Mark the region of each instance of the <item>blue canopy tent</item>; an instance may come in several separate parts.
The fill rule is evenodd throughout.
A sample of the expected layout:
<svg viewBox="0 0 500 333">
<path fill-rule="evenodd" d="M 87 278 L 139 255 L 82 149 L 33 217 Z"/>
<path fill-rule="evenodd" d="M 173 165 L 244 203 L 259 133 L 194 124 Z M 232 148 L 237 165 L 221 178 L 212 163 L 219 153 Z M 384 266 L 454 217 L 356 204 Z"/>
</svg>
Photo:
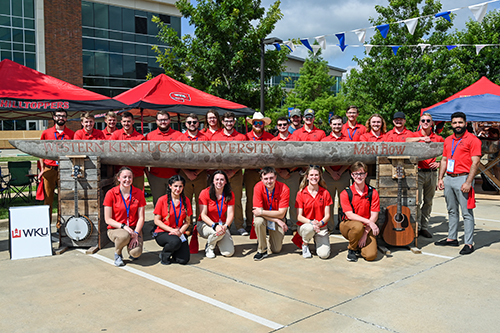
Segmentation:
<svg viewBox="0 0 500 333">
<path fill-rule="evenodd" d="M 483 95 L 478 95 L 456 98 L 443 104 L 433 107 L 425 112 L 430 113 L 435 121 L 451 121 L 451 115 L 455 112 L 461 111 L 467 115 L 467 121 L 482 121 L 486 122 L 491 121 L 496 121 L 500 120 L 500 96 L 491 94 L 481 94 Z"/>
</svg>

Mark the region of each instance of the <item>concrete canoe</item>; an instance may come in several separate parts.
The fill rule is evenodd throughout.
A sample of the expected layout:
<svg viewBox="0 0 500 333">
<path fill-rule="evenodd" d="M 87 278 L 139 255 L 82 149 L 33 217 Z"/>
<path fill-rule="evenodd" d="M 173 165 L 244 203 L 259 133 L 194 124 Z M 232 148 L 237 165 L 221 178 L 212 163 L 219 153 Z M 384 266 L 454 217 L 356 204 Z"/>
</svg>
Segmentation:
<svg viewBox="0 0 500 333">
<path fill-rule="evenodd" d="M 312 165 L 328 166 L 335 165 L 348 165 L 360 160 L 367 164 L 376 164 L 376 156 L 404 156 L 415 157 L 418 161 L 442 155 L 443 143 L 344 142 L 284 142 L 266 141 L 262 142 L 250 141 L 208 141 L 204 142 L 170 141 L 142 141 L 72 140 L 9 140 L 12 145 L 27 154 L 46 159 L 58 160 L 60 156 L 82 155 L 93 156 L 99 156 L 102 164 L 200 169 L 260 168 L 266 166 L 281 168 Z"/>
</svg>

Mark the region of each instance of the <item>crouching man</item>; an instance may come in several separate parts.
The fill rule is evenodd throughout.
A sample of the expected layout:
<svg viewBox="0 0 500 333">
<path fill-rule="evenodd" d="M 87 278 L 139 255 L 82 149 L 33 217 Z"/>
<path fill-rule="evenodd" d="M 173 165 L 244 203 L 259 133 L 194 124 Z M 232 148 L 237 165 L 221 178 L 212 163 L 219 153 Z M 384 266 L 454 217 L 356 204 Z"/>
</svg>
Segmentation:
<svg viewBox="0 0 500 333">
<path fill-rule="evenodd" d="M 276 181 L 277 173 L 275 169 L 270 167 L 264 167 L 260 172 L 260 181 L 254 186 L 253 203 L 254 226 L 257 237 L 258 245 L 257 252 L 254 257 L 254 260 L 259 261 L 266 257 L 271 253 L 278 253 L 281 251 L 284 235 L 288 228 L 285 222 L 285 218 L 289 205 L 289 200 L 290 192 L 288 187 L 283 183 Z M 266 229 L 269 229 L 269 239 L 266 235 Z"/>
<path fill-rule="evenodd" d="M 340 229 L 341 233 L 349 242 L 347 260 L 355 263 L 360 255 L 368 261 L 372 261 L 376 259 L 377 255 L 377 244 L 375 236 L 379 233 L 379 229 L 376 223 L 380 209 L 380 204 L 378 192 L 376 190 L 365 183 L 367 176 L 367 166 L 363 163 L 358 161 L 353 164 L 350 169 L 353 180 L 353 184 L 340 193 L 340 201 L 342 212 L 339 212 L 339 220 L 341 217 Z"/>
</svg>

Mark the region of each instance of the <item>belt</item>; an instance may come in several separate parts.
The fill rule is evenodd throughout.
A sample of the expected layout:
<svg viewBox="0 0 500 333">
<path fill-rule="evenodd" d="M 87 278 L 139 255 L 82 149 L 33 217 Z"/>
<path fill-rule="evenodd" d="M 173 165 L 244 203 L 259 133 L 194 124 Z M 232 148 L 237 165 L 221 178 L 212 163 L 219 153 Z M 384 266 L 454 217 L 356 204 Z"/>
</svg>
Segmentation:
<svg viewBox="0 0 500 333">
<path fill-rule="evenodd" d="M 468 175 L 468 173 L 459 173 L 457 174 L 451 173 L 446 174 L 451 177 L 456 177 Z"/>
<path fill-rule="evenodd" d="M 419 170 L 418 168 L 419 172 L 437 172 L 437 169 L 433 169 L 419 168 Z"/>
</svg>

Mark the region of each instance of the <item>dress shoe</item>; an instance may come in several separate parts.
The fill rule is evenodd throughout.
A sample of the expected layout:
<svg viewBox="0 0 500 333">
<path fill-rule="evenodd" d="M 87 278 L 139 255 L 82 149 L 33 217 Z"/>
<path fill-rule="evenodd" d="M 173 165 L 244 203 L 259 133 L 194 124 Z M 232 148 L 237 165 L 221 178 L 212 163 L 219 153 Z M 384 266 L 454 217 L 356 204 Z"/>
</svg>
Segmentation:
<svg viewBox="0 0 500 333">
<path fill-rule="evenodd" d="M 447 239 L 443 239 L 443 240 L 438 241 L 434 243 L 437 246 L 459 246 L 458 240 L 454 240 L 448 241 Z"/>
<path fill-rule="evenodd" d="M 419 232 L 419 236 L 421 236 L 425 238 L 432 238 L 432 234 L 427 230 L 420 230 Z"/>
<path fill-rule="evenodd" d="M 464 255 L 470 254 L 474 252 L 474 247 L 472 245 L 470 246 L 466 244 L 459 253 L 459 254 Z"/>
</svg>

